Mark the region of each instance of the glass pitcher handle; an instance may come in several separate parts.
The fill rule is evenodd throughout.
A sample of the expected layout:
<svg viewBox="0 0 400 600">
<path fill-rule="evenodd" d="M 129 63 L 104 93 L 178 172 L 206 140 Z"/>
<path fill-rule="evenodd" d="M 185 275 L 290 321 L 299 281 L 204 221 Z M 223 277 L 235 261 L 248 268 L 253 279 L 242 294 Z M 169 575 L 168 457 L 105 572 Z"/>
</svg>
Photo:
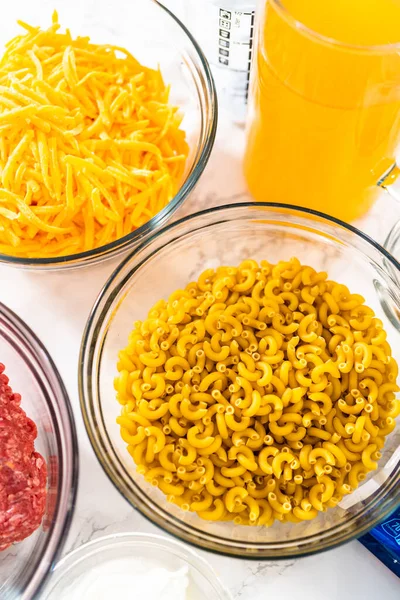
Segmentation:
<svg viewBox="0 0 400 600">
<path fill-rule="evenodd" d="M 400 310 L 399 299 L 394 297 L 389 291 L 387 287 L 382 286 L 378 281 L 374 281 L 375 287 L 379 297 L 382 308 L 388 318 L 396 330 L 400 332 Z M 394 165 L 387 171 L 377 184 L 394 200 L 400 205 L 400 166 Z M 398 262 L 400 259 L 400 219 L 394 225 L 384 243 L 384 247 Z M 389 259 L 384 258 L 383 265 L 385 269 L 392 278 L 400 289 L 400 279 L 398 270 Z"/>
<path fill-rule="evenodd" d="M 400 203 L 400 167 L 394 163 L 383 175 L 378 182 L 378 186 L 385 190 L 392 198 Z"/>
<path fill-rule="evenodd" d="M 382 176 L 378 184 L 390 197 L 400 204 L 400 167 L 395 164 Z M 390 232 L 384 244 L 384 246 L 393 256 L 398 258 L 400 255 L 400 219 L 394 226 Z"/>
</svg>

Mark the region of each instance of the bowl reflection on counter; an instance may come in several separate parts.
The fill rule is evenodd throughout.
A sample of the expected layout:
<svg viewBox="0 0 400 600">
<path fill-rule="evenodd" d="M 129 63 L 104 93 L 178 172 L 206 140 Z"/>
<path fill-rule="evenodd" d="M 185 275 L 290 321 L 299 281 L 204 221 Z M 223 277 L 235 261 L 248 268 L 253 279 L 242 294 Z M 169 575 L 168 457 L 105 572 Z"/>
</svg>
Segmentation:
<svg viewBox="0 0 400 600">
<path fill-rule="evenodd" d="M 23 541 L 13 545 L 0 553 L 0 599 L 5 600 L 30 600 L 35 598 L 59 555 L 65 542 L 71 520 L 76 495 L 78 478 L 78 447 L 72 411 L 66 390 L 51 358 L 44 347 L 31 330 L 11 311 L 0 302 L 0 357 L 6 368 L 5 372 L 15 393 L 21 393 L 21 406 L 37 426 L 38 433 L 34 448 L 41 453 L 47 464 L 48 471 L 46 508 L 42 524 L 36 532 Z"/>
<path fill-rule="evenodd" d="M 322 214 L 284 205 L 260 203 L 249 203 L 213 209 L 191 216 L 165 228 L 144 243 L 119 266 L 102 291 L 91 313 L 82 342 L 80 368 L 80 399 L 86 427 L 94 449 L 106 473 L 127 500 L 153 522 L 181 539 L 213 551 L 248 558 L 283 558 L 299 556 L 328 549 L 357 537 L 375 525 L 395 508 L 400 500 L 400 452 L 398 431 L 389 436 L 378 470 L 372 473 L 356 492 L 344 499 L 337 508 L 331 509 L 311 522 L 295 524 L 276 524 L 270 528 L 237 526 L 227 522 L 208 522 L 167 502 L 164 495 L 148 483 L 139 475 L 122 439 L 116 421 L 119 411 L 113 386 L 118 351 L 125 346 L 134 322 L 145 317 L 157 300 L 168 297 L 172 291 L 182 288 L 206 269 L 224 265 L 236 265 L 246 258 L 276 262 L 296 256 L 302 263 L 328 272 L 329 278 L 347 285 L 353 293 L 361 293 L 383 322 L 396 359 L 400 362 L 399 322 L 386 316 L 376 287 L 381 286 L 384 295 L 390 294 L 392 311 L 400 309 L 400 292 L 392 273 L 382 268 L 385 260 L 399 276 L 400 266 L 384 249 L 354 228 Z"/>
</svg>

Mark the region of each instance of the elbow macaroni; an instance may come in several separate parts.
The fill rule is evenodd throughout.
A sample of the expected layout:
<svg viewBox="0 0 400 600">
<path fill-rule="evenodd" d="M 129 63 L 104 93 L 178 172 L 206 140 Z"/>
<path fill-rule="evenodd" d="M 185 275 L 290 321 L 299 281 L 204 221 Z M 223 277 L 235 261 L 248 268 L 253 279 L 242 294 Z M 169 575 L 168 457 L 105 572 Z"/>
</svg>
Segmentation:
<svg viewBox="0 0 400 600">
<path fill-rule="evenodd" d="M 205 271 L 198 280 L 155 305 L 144 322 L 136 322 L 127 347 L 119 353 L 118 370 L 115 386 L 121 409 L 117 422 L 139 473 L 166 495 L 168 500 L 206 520 L 230 520 L 238 524 L 271 526 L 275 521 L 296 523 L 311 519 L 337 504 L 345 494 L 351 493 L 377 465 L 386 436 L 394 429 L 396 416 L 400 414 L 400 401 L 396 398 L 398 369 L 380 322 L 364 304 L 364 299 L 309 267 L 303 267 L 296 258 L 274 265 L 247 260 L 237 267 L 222 267 Z"/>
</svg>

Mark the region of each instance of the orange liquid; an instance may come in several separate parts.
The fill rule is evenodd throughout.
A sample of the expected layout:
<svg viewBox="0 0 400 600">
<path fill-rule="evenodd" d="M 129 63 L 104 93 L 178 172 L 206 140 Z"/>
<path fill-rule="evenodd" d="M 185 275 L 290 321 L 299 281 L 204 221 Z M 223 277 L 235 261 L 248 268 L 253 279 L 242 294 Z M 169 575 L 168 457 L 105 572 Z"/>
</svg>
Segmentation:
<svg viewBox="0 0 400 600">
<path fill-rule="evenodd" d="M 258 51 L 254 63 L 250 99 L 248 135 L 244 167 L 250 191 L 257 200 L 295 204 L 325 212 L 347 221 L 357 218 L 367 211 L 379 193 L 378 180 L 395 162 L 396 151 L 400 142 L 400 52 L 391 46 L 373 50 L 369 47 L 400 42 L 400 0 L 281 0 L 287 12 L 278 7 L 275 0 L 269 0 L 258 18 Z M 341 43 L 330 43 L 294 25 L 288 13 L 299 22 L 321 35 Z"/>
</svg>

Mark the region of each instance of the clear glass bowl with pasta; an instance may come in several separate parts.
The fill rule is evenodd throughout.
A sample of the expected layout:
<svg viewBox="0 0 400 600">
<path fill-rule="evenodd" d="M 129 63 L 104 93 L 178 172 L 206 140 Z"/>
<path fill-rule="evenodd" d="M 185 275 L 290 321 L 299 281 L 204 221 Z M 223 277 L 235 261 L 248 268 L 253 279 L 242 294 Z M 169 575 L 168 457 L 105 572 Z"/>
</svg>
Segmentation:
<svg viewBox="0 0 400 600">
<path fill-rule="evenodd" d="M 400 295 L 399 290 L 400 264 L 381 247 L 358 230 L 323 214 L 288 206 L 264 203 L 248 203 L 213 209 L 191 216 L 165 228 L 139 247 L 117 269 L 101 293 L 91 313 L 82 341 L 79 379 L 81 406 L 88 434 L 99 461 L 115 486 L 130 503 L 154 523 L 181 539 L 206 549 L 234 556 L 249 558 L 296 557 L 329 549 L 362 535 L 390 513 L 400 501 L 400 433 L 397 428 L 387 438 L 377 470 L 370 473 L 354 492 L 313 520 L 299 523 L 275 523 L 270 527 L 246 526 L 229 522 L 207 521 L 168 502 L 165 495 L 139 474 L 122 438 L 116 421 L 119 411 L 114 385 L 118 352 L 125 347 L 135 321 L 145 319 L 151 307 L 160 299 L 167 299 L 172 292 L 196 280 L 203 271 L 223 265 L 236 266 L 246 259 L 265 260 L 273 264 L 296 256 L 302 264 L 328 273 L 329 279 L 345 285 L 355 294 L 361 294 L 383 323 L 395 360 L 400 360 Z"/>
<path fill-rule="evenodd" d="M 217 100 L 212 76 L 206 59 L 197 43 L 188 31 L 172 13 L 156 0 L 143 0 L 140 4 L 134 3 L 84 0 L 76 5 L 58 0 L 44 0 L 39 7 L 18 0 L 9 7 L 6 17 L 0 25 L 0 56 L 4 55 L 4 45 L 15 36 L 28 33 L 17 24 L 18 19 L 45 31 L 51 24 L 53 11 L 57 9 L 61 32 L 70 29 L 72 37 L 88 35 L 94 44 L 124 48 L 145 67 L 161 72 L 165 86 L 170 86 L 168 106 L 178 108 L 183 119 L 179 127 L 185 132 L 187 147 L 184 152 L 187 157 L 176 181 L 171 179 L 170 186 L 163 197 L 150 199 L 139 219 L 132 217 L 136 229 L 126 234 L 128 214 L 125 209 L 122 235 L 115 230 L 112 236 L 108 236 L 104 228 L 113 218 L 109 211 L 102 220 L 94 222 L 96 240 L 94 245 L 76 244 L 77 250 L 71 250 L 69 245 L 58 254 L 56 249 L 42 255 L 37 248 L 29 254 L 0 251 L 0 263 L 36 270 L 66 269 L 96 264 L 125 252 L 162 227 L 183 204 L 197 183 L 207 163 L 213 146 L 217 124 Z M 53 195 L 50 204 L 55 204 L 57 193 L 52 163 L 49 155 L 50 182 L 46 185 Z M 27 135 L 42 136 L 42 143 L 51 148 L 53 134 L 27 131 Z M 14 186 L 15 176 L 5 186 L 2 203 L 9 210 L 10 206 L 3 203 L 7 200 L 7 188 L 20 193 Z M 43 219 L 54 218 L 44 216 L 57 208 L 49 206 L 36 214 Z M 90 215 L 84 209 L 78 217 L 84 219 L 86 232 Z M 101 207 L 107 205 L 107 181 L 103 179 L 105 190 Z M 40 238 L 54 240 L 55 234 L 50 232 Z M 61 234 L 57 247 L 69 241 Z M 77 178 L 74 184 L 74 194 L 81 184 Z M 132 199 L 133 206 L 141 205 L 143 201 Z M 101 144 L 104 139 L 102 132 L 98 141 L 89 143 Z M 129 206 L 131 196 L 126 192 L 125 201 Z M 22 168 L 18 160 L 13 165 L 13 169 Z M 105 231 L 104 238 L 99 233 L 100 224 Z M 88 136 L 85 123 L 82 140 Z M 23 242 L 29 244 L 29 229 Z M 96 210 L 93 198 L 87 205 L 93 204 L 91 211 Z M 73 134 L 79 142 L 80 130 Z M 31 222 L 31 233 L 37 225 Z M 123 52 L 119 55 L 117 49 L 116 58 L 124 56 Z M 66 204 L 68 210 L 68 194 L 66 190 Z M 143 167 L 139 178 L 145 176 Z M 20 210 L 18 203 L 12 210 Z M 116 195 L 115 186 L 115 179 L 112 193 Z M 8 101 L 6 108 L 14 105 Z M 88 174 L 85 166 L 81 172 Z M 23 212 L 25 227 L 27 217 Z M 60 193 L 64 194 L 64 182 Z M 131 127 L 135 131 L 136 121 Z M 171 126 L 165 121 L 166 128 Z"/>
</svg>

